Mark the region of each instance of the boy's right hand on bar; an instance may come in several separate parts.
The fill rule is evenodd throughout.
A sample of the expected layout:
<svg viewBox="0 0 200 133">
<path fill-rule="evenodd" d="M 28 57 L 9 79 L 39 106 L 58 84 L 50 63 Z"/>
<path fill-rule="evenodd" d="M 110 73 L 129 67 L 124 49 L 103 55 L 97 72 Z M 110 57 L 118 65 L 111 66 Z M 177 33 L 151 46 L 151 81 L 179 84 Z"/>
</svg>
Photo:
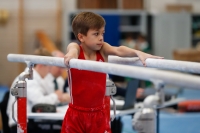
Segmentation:
<svg viewBox="0 0 200 133">
<path fill-rule="evenodd" d="M 67 53 L 64 57 L 64 62 L 67 67 L 68 69 L 69 67 L 69 62 L 73 57 L 74 59 L 74 57 L 68 54 Z"/>
<path fill-rule="evenodd" d="M 77 54 L 76 54 L 72 52 L 68 52 L 64 57 L 64 62 L 68 70 L 70 67 L 69 61 L 72 59 L 77 59 L 78 58 Z"/>
<path fill-rule="evenodd" d="M 67 53 L 64 57 L 64 62 L 67 67 L 68 70 L 70 68 L 69 63 L 70 60 L 74 58 L 77 59 L 79 54 L 79 45 L 75 43 L 71 43 L 68 45 L 67 52 Z"/>
</svg>

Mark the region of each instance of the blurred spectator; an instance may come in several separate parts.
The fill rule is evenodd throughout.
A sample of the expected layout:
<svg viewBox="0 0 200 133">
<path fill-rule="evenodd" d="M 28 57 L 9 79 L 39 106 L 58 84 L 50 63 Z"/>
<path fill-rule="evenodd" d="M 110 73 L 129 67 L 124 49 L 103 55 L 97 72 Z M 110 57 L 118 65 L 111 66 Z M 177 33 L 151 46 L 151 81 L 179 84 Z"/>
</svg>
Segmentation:
<svg viewBox="0 0 200 133">
<path fill-rule="evenodd" d="M 128 81 L 123 77 L 121 76 L 112 75 L 112 79 L 111 77 L 112 80 L 115 84 L 117 88 L 117 93 L 113 96 L 119 96 L 123 98 L 125 97 L 126 93 L 126 89 Z M 139 87 L 137 90 L 136 94 L 136 98 L 139 99 L 143 99 L 143 97 L 144 89 Z"/>
<path fill-rule="evenodd" d="M 57 90 L 53 92 L 49 91 L 50 88 L 46 85 L 50 83 L 50 81 L 48 81 L 48 82 L 44 80 L 45 76 L 49 73 L 50 69 L 50 66 L 39 64 L 35 64 L 34 68 L 33 69 L 33 80 L 26 80 L 27 84 L 27 112 L 31 112 L 33 106 L 40 103 L 53 104 L 57 104 L 61 102 L 63 97 L 62 91 L 61 90 Z M 10 95 L 8 103 L 7 112 L 9 119 L 9 125 L 11 129 L 11 133 L 16 133 L 17 131 L 17 126 L 15 122 L 13 121 L 12 116 L 12 105 L 15 100 L 15 97 Z M 36 50 L 34 54 L 36 55 L 43 56 L 51 56 L 51 55 L 46 49 L 40 48 Z M 29 121 L 28 124 L 28 133 L 35 132 L 35 129 L 34 131 L 35 128 L 33 123 L 32 125 Z M 16 120 L 17 112 L 17 104 L 15 104 L 14 113 Z M 13 83 L 11 88 L 14 87 L 15 83 L 18 81 L 18 77 L 16 77 Z M 25 71 L 29 70 L 26 67 Z"/>
<path fill-rule="evenodd" d="M 136 39 L 136 43 L 134 49 L 136 49 L 144 52 L 148 52 L 149 50 L 149 46 L 147 41 L 146 40 L 146 36 L 142 34 L 139 34 Z"/>
<path fill-rule="evenodd" d="M 121 45 L 134 49 L 136 44 L 135 40 L 133 39 L 133 35 L 131 33 L 127 33 L 125 36 L 125 40 L 124 38 L 121 42 Z"/>
<path fill-rule="evenodd" d="M 62 76 L 63 71 L 64 73 L 64 68 L 56 66 L 52 66 L 50 70 L 50 74 L 49 72 L 45 78 L 46 82 L 48 82 L 49 90 L 49 92 L 53 93 L 53 92 L 57 90 L 62 90 L 60 91 L 64 92 L 62 96 L 63 97 L 61 102 L 64 103 L 69 103 L 70 101 L 70 95 L 68 92 L 67 94 L 65 90 L 63 90 L 63 88 L 65 84 L 66 81 L 67 83 L 67 79 L 65 82 L 65 80 Z M 56 51 L 51 54 L 55 57 L 58 57 L 63 58 L 64 56 L 64 54 L 60 51 Z"/>
</svg>

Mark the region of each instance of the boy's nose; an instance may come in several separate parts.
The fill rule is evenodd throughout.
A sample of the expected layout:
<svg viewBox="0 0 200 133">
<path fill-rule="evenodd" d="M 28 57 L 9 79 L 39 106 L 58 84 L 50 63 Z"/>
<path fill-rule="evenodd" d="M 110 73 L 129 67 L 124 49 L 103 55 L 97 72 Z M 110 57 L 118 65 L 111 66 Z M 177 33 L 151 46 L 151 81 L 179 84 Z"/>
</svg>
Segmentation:
<svg viewBox="0 0 200 133">
<path fill-rule="evenodd" d="M 103 41 L 103 36 L 100 36 L 99 40 L 102 41 Z"/>
</svg>

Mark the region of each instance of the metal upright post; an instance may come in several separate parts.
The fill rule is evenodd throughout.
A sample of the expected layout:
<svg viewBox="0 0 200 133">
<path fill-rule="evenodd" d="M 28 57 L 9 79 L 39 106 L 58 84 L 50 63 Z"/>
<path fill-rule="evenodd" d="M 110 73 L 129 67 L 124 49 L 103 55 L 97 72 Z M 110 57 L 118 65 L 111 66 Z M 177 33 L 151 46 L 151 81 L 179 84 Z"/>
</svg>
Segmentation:
<svg viewBox="0 0 200 133">
<path fill-rule="evenodd" d="M 144 101 L 144 106 L 142 109 L 135 113 L 133 120 L 133 128 L 139 132 L 137 133 L 159 133 L 159 107 L 161 107 L 163 105 L 164 101 L 164 92 L 163 88 L 164 86 L 164 82 L 160 80 L 151 80 L 155 86 L 156 91 L 155 95 L 151 95 L 146 97 Z"/>
<path fill-rule="evenodd" d="M 12 117 L 15 122 L 16 122 L 17 126 L 17 133 L 27 133 L 27 84 L 25 80 L 27 77 L 30 81 L 30 79 L 33 79 L 33 72 L 32 70 L 33 64 L 29 63 L 31 62 L 26 62 L 29 68 L 29 71 L 27 72 L 22 72 L 19 76 L 19 82 L 18 80 L 13 88 L 11 88 L 11 93 L 16 99 L 12 106 Z M 17 100 L 17 120 L 15 119 L 14 112 L 14 105 Z"/>
<path fill-rule="evenodd" d="M 115 117 L 116 113 L 115 101 L 114 100 L 112 96 L 113 95 L 115 95 L 117 90 L 116 91 L 116 87 L 114 83 L 115 82 L 113 82 L 107 78 L 106 83 L 106 94 L 104 99 L 104 103 L 106 106 L 106 113 L 108 120 L 109 120 L 113 121 Z M 113 102 L 114 114 L 111 118 L 110 113 L 110 98 L 111 98 Z"/>
<path fill-rule="evenodd" d="M 156 94 L 154 94 L 158 96 L 158 102 L 156 106 L 155 105 L 156 111 L 156 133 L 159 133 L 159 117 L 160 111 L 159 106 L 162 106 L 165 100 L 165 96 L 163 88 L 164 88 L 164 82 L 159 80 L 154 80 L 153 82 L 154 86 L 155 84 Z"/>
</svg>

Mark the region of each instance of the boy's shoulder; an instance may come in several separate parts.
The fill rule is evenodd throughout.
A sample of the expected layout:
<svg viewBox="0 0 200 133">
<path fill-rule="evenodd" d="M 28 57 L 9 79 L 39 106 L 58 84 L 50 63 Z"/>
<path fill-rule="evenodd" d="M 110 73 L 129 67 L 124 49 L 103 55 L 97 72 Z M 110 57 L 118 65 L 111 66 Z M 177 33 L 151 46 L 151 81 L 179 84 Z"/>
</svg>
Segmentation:
<svg viewBox="0 0 200 133">
<path fill-rule="evenodd" d="M 100 48 L 100 52 L 103 57 L 106 63 L 108 60 L 108 56 L 110 52 L 108 51 L 112 50 L 112 46 L 108 43 L 107 42 L 103 42 L 103 45 L 101 49 Z"/>
<path fill-rule="evenodd" d="M 112 47 L 109 43 L 105 42 L 103 42 L 103 45 L 101 50 L 104 51 L 106 51 L 112 48 Z"/>
</svg>

